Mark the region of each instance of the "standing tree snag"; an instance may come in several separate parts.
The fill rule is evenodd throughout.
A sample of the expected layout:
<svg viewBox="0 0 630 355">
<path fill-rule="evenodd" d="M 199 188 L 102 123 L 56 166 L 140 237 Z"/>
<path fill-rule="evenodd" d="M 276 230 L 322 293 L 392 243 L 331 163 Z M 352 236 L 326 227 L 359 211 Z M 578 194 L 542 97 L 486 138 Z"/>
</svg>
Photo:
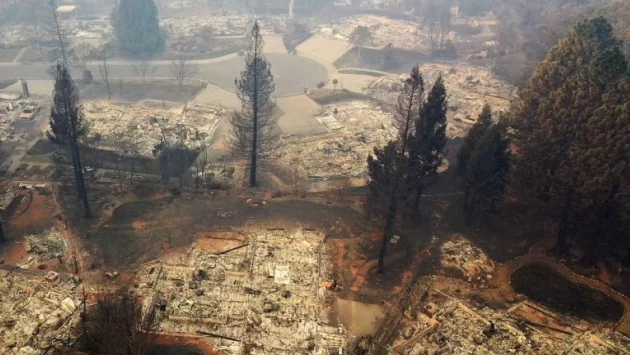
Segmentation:
<svg viewBox="0 0 630 355">
<path fill-rule="evenodd" d="M 198 72 L 198 67 L 196 62 L 189 59 L 187 55 L 181 54 L 177 60 L 172 61 L 169 68 L 172 75 L 174 79 L 177 83 L 180 89 L 183 90 L 183 86 L 186 80 L 191 78 L 193 76 Z M 150 62 L 145 61 L 145 65 L 140 68 L 145 71 L 141 73 L 143 84 L 147 74 L 150 74 Z"/>
<path fill-rule="evenodd" d="M 108 98 L 110 101 L 112 97 L 111 90 L 109 72 L 109 66 L 107 60 L 107 55 L 105 54 L 102 59 L 102 63 L 100 64 L 99 65 L 99 69 L 100 75 L 103 81 L 106 85 L 108 94 Z"/>
</svg>

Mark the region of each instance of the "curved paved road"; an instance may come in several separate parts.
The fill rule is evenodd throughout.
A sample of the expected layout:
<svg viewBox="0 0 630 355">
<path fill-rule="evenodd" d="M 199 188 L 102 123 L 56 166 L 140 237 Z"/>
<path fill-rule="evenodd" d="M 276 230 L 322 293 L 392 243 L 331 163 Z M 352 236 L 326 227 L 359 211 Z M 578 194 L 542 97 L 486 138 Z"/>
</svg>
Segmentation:
<svg viewBox="0 0 630 355">
<path fill-rule="evenodd" d="M 270 63 L 276 86 L 275 96 L 284 96 L 302 93 L 305 87 L 314 87 L 319 82 L 328 78 L 328 70 L 321 64 L 311 59 L 305 57 L 279 53 L 270 53 L 266 55 Z M 195 78 L 205 80 L 217 86 L 233 91 L 235 78 L 239 77 L 244 67 L 244 58 L 233 55 L 209 60 L 198 61 L 199 70 Z M 0 68 L 0 79 L 51 79 L 47 71 L 49 66 L 43 63 L 1 63 Z M 130 62 L 122 61 L 113 61 L 109 63 L 110 69 L 110 75 L 111 79 L 130 78 L 138 78 L 133 69 Z M 150 77 L 172 77 L 169 69 L 171 61 L 156 61 L 152 63 L 156 70 Z M 97 62 L 87 64 L 95 78 L 99 79 L 99 71 Z"/>
</svg>

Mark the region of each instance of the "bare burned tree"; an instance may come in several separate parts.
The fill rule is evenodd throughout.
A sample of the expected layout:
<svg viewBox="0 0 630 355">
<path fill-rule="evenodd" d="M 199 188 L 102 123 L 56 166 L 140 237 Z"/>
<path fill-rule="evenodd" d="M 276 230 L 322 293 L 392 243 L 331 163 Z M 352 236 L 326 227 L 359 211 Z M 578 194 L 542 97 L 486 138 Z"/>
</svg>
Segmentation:
<svg viewBox="0 0 630 355">
<path fill-rule="evenodd" d="M 210 164 L 208 154 L 208 147 L 204 144 L 200 149 L 199 155 L 195 161 L 195 182 L 197 190 L 206 183 L 207 175 L 207 171 Z"/>
<path fill-rule="evenodd" d="M 119 183 L 122 191 L 124 182 L 128 179 L 129 186 L 133 188 L 137 164 L 141 156 L 141 147 L 143 143 L 142 138 L 131 129 L 114 134 L 114 148 L 117 154 L 115 162 Z"/>
<path fill-rule="evenodd" d="M 178 169 L 179 181 L 179 189 L 181 190 L 183 187 L 187 164 L 186 162 L 187 158 L 186 139 L 187 132 L 187 128 L 182 124 L 176 126 L 175 132 L 177 151 L 179 155 L 179 165 Z"/>
<path fill-rule="evenodd" d="M 74 47 L 73 51 L 74 55 L 74 61 L 73 66 L 79 69 L 83 77 L 84 84 L 90 84 L 93 78 L 91 71 L 87 67 L 87 61 L 90 55 L 94 50 L 93 46 L 87 43 L 81 43 Z"/>
<path fill-rule="evenodd" d="M 57 12 L 57 0 L 48 0 L 46 12 L 47 11 L 48 15 L 44 22 L 45 31 L 49 39 L 54 45 L 53 49 L 50 53 L 49 61 L 53 63 L 52 72 L 55 73 L 57 63 L 63 63 L 66 68 L 68 68 L 72 58 L 68 38 L 67 29 L 63 27 L 59 20 Z"/>
<path fill-rule="evenodd" d="M 257 170 L 260 157 L 269 152 L 272 145 L 278 141 L 273 131 L 277 119 L 272 116 L 272 111 L 274 106 L 271 100 L 271 95 L 275 87 L 269 64 L 263 53 L 263 43 L 259 25 L 255 21 L 251 34 L 250 41 L 245 60 L 245 70 L 241 72 L 241 79 L 235 79 L 237 94 L 241 102 L 241 111 L 233 113 L 229 118 L 232 128 L 227 143 L 234 154 L 247 157 L 250 161 L 249 166 L 250 170 L 249 187 L 255 187 L 257 183 Z"/>
<path fill-rule="evenodd" d="M 177 60 L 172 61 L 169 68 L 172 76 L 179 86 L 181 91 L 183 90 L 183 86 L 186 80 L 191 78 L 193 76 L 198 72 L 198 66 L 196 62 L 189 59 L 188 55 L 181 54 Z"/>
<path fill-rule="evenodd" d="M 36 6 L 36 0 L 31 0 L 31 19 L 34 30 L 35 30 L 38 48 L 41 54 L 43 55 L 42 41 L 40 21 L 39 19 L 40 15 L 38 12 L 38 6 Z"/>
<path fill-rule="evenodd" d="M 154 309 L 149 309 L 147 313 L 143 314 L 142 302 L 135 296 L 123 289 L 115 294 L 99 294 L 95 305 L 82 313 L 84 325 L 84 338 L 83 350 L 91 353 L 121 355 L 140 355 L 147 354 L 149 350 L 155 343 L 158 323 Z"/>
<path fill-rule="evenodd" d="M 141 57 L 142 58 L 132 61 L 131 65 L 133 70 L 135 74 L 141 78 L 143 84 L 145 84 L 148 77 L 156 72 L 157 69 L 158 68 L 152 65 L 152 57 L 148 56 Z M 181 84 L 180 87 L 181 89 Z"/>
<path fill-rule="evenodd" d="M 104 54 L 102 60 L 101 64 L 99 64 L 99 70 L 101 78 L 106 85 L 108 94 L 108 98 L 110 101 L 112 97 L 111 90 L 110 80 L 109 73 L 109 68 L 107 54 Z"/>
<path fill-rule="evenodd" d="M 422 14 L 426 27 L 428 31 L 431 44 L 431 49 L 435 51 L 442 48 L 446 44 L 451 25 L 451 12 L 450 12 L 452 1 L 448 0 L 424 0 L 423 6 L 421 7 L 423 12 Z"/>
<path fill-rule="evenodd" d="M 131 134 L 130 133 L 124 144 L 124 152 L 127 157 L 129 162 L 128 166 L 129 176 L 129 185 L 133 188 L 134 184 L 134 180 L 136 173 L 137 164 L 140 159 L 141 155 L 141 147 L 144 142 L 143 141 L 140 136 Z"/>
</svg>

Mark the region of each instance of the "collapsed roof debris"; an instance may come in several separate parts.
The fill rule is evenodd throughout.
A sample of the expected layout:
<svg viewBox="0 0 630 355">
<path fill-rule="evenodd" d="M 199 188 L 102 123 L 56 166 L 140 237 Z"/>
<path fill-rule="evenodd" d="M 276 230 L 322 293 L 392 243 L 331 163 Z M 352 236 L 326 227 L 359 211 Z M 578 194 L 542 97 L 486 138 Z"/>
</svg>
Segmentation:
<svg viewBox="0 0 630 355">
<path fill-rule="evenodd" d="M 431 86 L 440 74 L 442 75 L 448 95 L 448 120 L 447 135 L 451 137 L 457 136 L 462 137 L 466 134 L 471 125 L 475 123 L 478 115 L 486 103 L 491 105 L 494 112 L 505 112 L 509 109 L 510 101 L 515 92 L 513 87 L 498 79 L 490 72 L 486 70 L 463 65 L 453 66 L 438 64 L 425 64 L 420 67 L 420 71 L 423 75 L 425 82 L 425 91 L 429 91 Z M 407 74 L 400 77 L 387 76 L 379 78 L 370 84 L 365 93 L 374 98 L 391 104 L 395 104 Z"/>
<path fill-rule="evenodd" d="M 73 289 L 75 285 L 71 279 L 63 280 L 57 274 L 48 281 L 38 273 L 32 276 L 20 275 L 15 271 L 11 273 L 5 270 L 0 270 L 0 299 L 0 353 L 5 354 L 36 355 L 55 346 L 63 341 L 73 340 L 75 336 L 73 330 L 79 322 L 79 302 L 76 298 Z"/>
<path fill-rule="evenodd" d="M 427 30 L 416 23 L 410 21 L 394 19 L 380 16 L 368 15 L 358 15 L 356 16 L 346 17 L 335 23 L 320 27 L 320 33 L 327 36 L 344 40 L 348 40 L 352 32 L 359 26 L 363 26 L 368 27 L 372 35 L 372 42 L 367 46 L 372 46 L 380 49 L 391 43 L 395 48 L 411 50 L 430 50 L 430 39 Z M 451 32 L 448 37 L 452 41 L 457 41 L 458 39 L 455 33 Z"/>
<path fill-rule="evenodd" d="M 63 260 L 63 257 L 66 253 L 68 246 L 67 242 L 62 234 L 55 227 L 35 235 L 29 235 L 25 237 L 25 250 L 32 255 L 22 264 L 19 266 L 26 267 L 34 263 L 37 264 L 54 260 Z"/>
<path fill-rule="evenodd" d="M 168 30 L 170 35 L 175 38 L 180 37 L 189 37 L 197 35 L 201 29 L 211 27 L 216 36 L 245 36 L 247 30 L 255 18 L 242 15 L 234 14 L 235 15 L 217 16 L 188 16 L 184 18 L 166 18 L 161 20 L 161 24 Z M 261 27 L 261 31 L 264 35 L 268 35 L 280 33 L 286 30 L 286 26 L 287 16 L 263 16 L 257 19 Z"/>
<path fill-rule="evenodd" d="M 208 139 L 212 137 L 220 119 L 228 114 L 228 110 L 219 108 L 198 105 L 165 107 L 150 107 L 134 105 L 118 105 L 103 101 L 92 101 L 84 104 L 85 115 L 90 125 L 90 132 L 92 136 L 99 134 L 104 144 L 112 146 L 116 144 L 116 134 L 129 134 L 141 144 L 140 154 L 144 156 L 152 156 L 155 148 L 163 140 L 164 134 L 169 135 L 173 134 L 178 125 L 182 125 L 187 129 L 186 136 L 186 146 L 190 148 L 197 148 L 201 146 L 204 139 Z"/>
<path fill-rule="evenodd" d="M 355 100 L 330 104 L 324 114 L 316 118 L 332 132 L 324 136 L 306 137 L 291 137 L 285 140 L 282 148 L 277 153 L 277 157 L 288 167 L 296 158 L 303 163 L 307 170 L 310 178 L 316 180 L 326 180 L 332 177 L 361 177 L 365 171 L 367 155 L 372 152 L 374 146 L 382 146 L 389 140 L 395 137 L 396 132 L 392 122 L 393 116 L 390 112 L 385 111 L 378 104 L 368 101 Z"/>
<path fill-rule="evenodd" d="M 419 283 L 421 291 L 414 293 L 423 295 L 422 299 L 416 299 L 405 313 L 396 339 L 393 343 L 391 354 L 421 355 L 420 354 L 580 354 L 590 355 L 630 353 L 630 341 L 617 332 L 583 322 L 571 321 L 529 301 L 518 304 L 509 310 L 496 309 L 480 302 L 467 303 L 439 290 L 433 286 L 445 281 L 436 276 L 424 277 Z M 545 315 L 544 319 L 528 317 L 532 310 Z"/>
<path fill-rule="evenodd" d="M 140 292 L 147 292 L 147 307 L 156 307 L 161 318 L 160 330 L 167 333 L 207 335 L 217 341 L 216 348 L 227 354 L 240 354 L 244 346 L 253 348 L 251 354 L 295 354 L 299 353 L 336 354 L 346 346 L 345 335 L 339 333 L 338 328 L 328 325 L 327 292 L 321 283 L 326 280 L 330 271 L 323 242 L 323 233 L 301 230 L 291 233 L 281 230 L 265 230 L 233 238 L 211 238 L 214 242 L 208 243 L 201 239 L 185 257 L 144 266 L 147 271 L 139 277 Z"/>
<path fill-rule="evenodd" d="M 486 256 L 484 252 L 461 235 L 456 235 L 441 246 L 442 257 L 440 261 L 441 265 L 445 267 L 451 267 L 462 271 L 463 274 L 470 279 L 477 278 L 481 276 L 485 278 L 490 277 L 494 269 L 494 262 Z"/>
</svg>

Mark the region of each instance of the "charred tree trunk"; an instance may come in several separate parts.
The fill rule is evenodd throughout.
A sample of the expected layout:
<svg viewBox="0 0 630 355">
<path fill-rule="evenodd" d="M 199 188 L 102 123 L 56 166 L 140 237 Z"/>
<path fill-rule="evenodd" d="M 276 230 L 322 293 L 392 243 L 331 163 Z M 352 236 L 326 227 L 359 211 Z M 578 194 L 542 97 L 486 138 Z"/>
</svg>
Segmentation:
<svg viewBox="0 0 630 355">
<path fill-rule="evenodd" d="M 597 260 L 596 261 L 596 256 L 595 251 L 599 243 L 599 241 L 603 239 L 605 230 L 608 225 L 611 216 L 613 200 L 619 191 L 621 185 L 615 184 L 611 190 L 606 200 L 601 218 L 598 222 L 597 230 L 595 234 L 591 236 L 588 244 L 588 248 L 582 261 L 583 265 L 588 267 L 593 266 Z"/>
<path fill-rule="evenodd" d="M 471 191 L 471 186 L 468 184 L 467 184 L 465 192 L 463 208 L 463 212 L 466 213 L 467 213 L 469 208 L 470 208 L 469 204 L 469 200 Z"/>
<path fill-rule="evenodd" d="M 420 201 L 424 188 L 424 179 L 421 178 L 418 183 L 415 197 L 412 212 L 412 213 L 415 218 L 418 214 Z"/>
<path fill-rule="evenodd" d="M 395 185 L 394 190 L 390 200 L 383 237 L 381 247 L 379 254 L 378 265 L 378 272 L 383 274 L 384 270 L 384 258 L 386 254 L 387 245 L 391 239 L 393 235 L 396 216 L 398 205 L 397 197 L 398 189 Z"/>
<path fill-rule="evenodd" d="M 466 223 L 470 225 L 472 221 L 472 219 L 474 212 L 474 206 L 476 202 L 476 192 L 474 191 L 473 190 L 470 196 L 470 200 L 466 213 Z"/>
<path fill-rule="evenodd" d="M 4 229 L 2 221 L 0 219 L 0 244 L 6 242 L 6 238 L 4 233 Z"/>
<path fill-rule="evenodd" d="M 78 144 L 75 136 L 72 142 L 73 160 L 74 160 L 73 164 L 75 165 L 75 176 L 77 183 L 77 188 L 79 196 L 79 200 L 83 203 L 84 215 L 87 219 L 91 217 L 91 211 L 87 195 L 87 191 L 83 174 L 83 170 L 80 156 L 80 152 Z M 73 125 L 74 129 L 76 129 L 76 125 L 74 123 L 70 123 Z"/>
<path fill-rule="evenodd" d="M 559 228 L 557 236 L 557 240 L 554 249 L 554 253 L 558 256 L 562 256 L 565 252 L 569 226 L 569 221 L 570 197 L 567 197 L 565 203 L 561 216 L 559 224 Z"/>
<path fill-rule="evenodd" d="M 250 179 L 249 187 L 255 187 L 256 185 L 257 162 L 258 146 L 258 100 L 259 102 L 258 94 L 258 75 L 257 71 L 258 53 L 258 46 L 254 46 L 254 58 L 253 69 L 254 73 L 253 78 L 254 85 L 253 86 L 254 90 L 253 95 L 254 98 L 253 103 L 253 126 L 252 149 L 251 156 Z"/>
</svg>

